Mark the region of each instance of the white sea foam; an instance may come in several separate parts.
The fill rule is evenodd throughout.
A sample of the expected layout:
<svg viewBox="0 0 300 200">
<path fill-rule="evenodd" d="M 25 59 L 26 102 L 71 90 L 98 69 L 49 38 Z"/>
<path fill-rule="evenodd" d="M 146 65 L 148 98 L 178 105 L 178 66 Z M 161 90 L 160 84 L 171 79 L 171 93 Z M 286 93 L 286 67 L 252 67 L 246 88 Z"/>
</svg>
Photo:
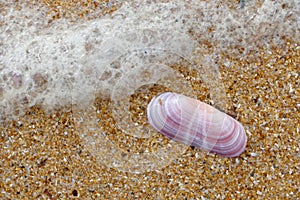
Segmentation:
<svg viewBox="0 0 300 200">
<path fill-rule="evenodd" d="M 215 69 L 221 63 L 216 63 L 222 51 L 243 58 L 249 50 L 256 50 L 258 46 L 265 46 L 280 45 L 283 37 L 299 41 L 299 18 L 300 2 L 295 0 L 270 1 L 272 0 L 246 1 L 244 8 L 235 7 L 221 1 L 202 1 L 194 0 L 184 1 L 180 0 L 140 1 L 124 1 L 118 10 L 111 15 L 101 16 L 94 20 L 71 23 L 66 19 L 61 19 L 49 24 L 46 15 L 46 8 L 32 6 L 28 3 L 21 4 L 22 9 L 16 9 L 12 0 L 2 3 L 0 34 L 0 115 L 7 117 L 11 117 L 22 114 L 25 108 L 38 104 L 49 110 L 70 104 L 84 104 L 93 100 L 95 91 L 111 95 L 113 89 L 119 80 L 123 80 L 128 71 L 139 70 L 138 66 L 145 62 L 149 63 L 153 62 L 168 65 L 178 60 L 163 59 L 173 54 L 179 55 L 192 62 L 198 57 L 206 57 L 198 64 L 210 70 Z M 156 56 L 154 61 L 147 57 L 148 61 L 142 60 L 145 56 L 138 54 L 147 51 L 160 52 L 160 56 Z M 213 53 L 208 53 L 197 44 L 208 40 L 214 47 Z M 192 52 L 203 52 L 203 55 L 197 55 Z M 244 49 L 244 53 L 240 53 L 240 48 Z M 190 36 L 192 31 L 195 37 Z"/>
</svg>

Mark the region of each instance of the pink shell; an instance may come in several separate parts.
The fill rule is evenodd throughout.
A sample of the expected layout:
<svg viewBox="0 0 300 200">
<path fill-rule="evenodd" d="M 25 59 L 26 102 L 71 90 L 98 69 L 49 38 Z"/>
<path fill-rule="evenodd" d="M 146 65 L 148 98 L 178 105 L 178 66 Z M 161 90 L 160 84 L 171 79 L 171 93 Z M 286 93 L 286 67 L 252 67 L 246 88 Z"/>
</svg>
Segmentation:
<svg viewBox="0 0 300 200">
<path fill-rule="evenodd" d="M 203 102 L 176 93 L 166 92 L 152 99 L 147 108 L 147 115 L 149 123 L 158 131 L 168 137 L 176 141 L 201 148 L 224 156 L 231 157 L 239 156 L 244 150 L 246 145 L 247 139 L 243 126 L 237 121 L 228 115 Z"/>
</svg>

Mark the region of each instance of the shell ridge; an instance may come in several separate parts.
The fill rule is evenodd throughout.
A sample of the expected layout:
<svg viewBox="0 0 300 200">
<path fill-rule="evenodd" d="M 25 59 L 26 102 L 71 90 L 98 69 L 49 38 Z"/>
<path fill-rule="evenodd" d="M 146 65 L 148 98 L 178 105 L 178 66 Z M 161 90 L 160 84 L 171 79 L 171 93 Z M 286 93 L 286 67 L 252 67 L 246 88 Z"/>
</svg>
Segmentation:
<svg viewBox="0 0 300 200">
<path fill-rule="evenodd" d="M 179 134 L 175 134 L 183 138 L 183 143 L 190 145 L 192 144 L 196 136 L 197 130 L 192 127 L 197 127 L 197 121 L 198 123 L 197 117 L 198 119 L 198 114 L 197 110 L 199 105 L 197 105 L 197 108 L 192 113 L 190 109 L 185 109 L 186 106 L 185 102 L 180 101 L 180 100 L 185 97 L 182 95 L 176 95 L 176 100 L 180 108 L 181 112 L 181 117 L 180 115 L 181 122 L 178 131 Z"/>
</svg>

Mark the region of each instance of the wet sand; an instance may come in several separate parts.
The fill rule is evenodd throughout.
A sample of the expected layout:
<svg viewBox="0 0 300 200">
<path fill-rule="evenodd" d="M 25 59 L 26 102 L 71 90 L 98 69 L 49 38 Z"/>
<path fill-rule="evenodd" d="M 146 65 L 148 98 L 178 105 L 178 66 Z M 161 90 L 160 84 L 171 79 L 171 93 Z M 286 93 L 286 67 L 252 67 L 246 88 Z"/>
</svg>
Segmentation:
<svg viewBox="0 0 300 200">
<path fill-rule="evenodd" d="M 256 52 L 250 52 L 246 59 L 241 61 L 229 56 L 230 66 L 220 66 L 220 71 L 228 99 L 229 104 L 226 110 L 232 113 L 245 127 L 248 140 L 246 151 L 238 158 L 224 158 L 211 153 L 204 153 L 200 149 L 188 147 L 187 151 L 167 166 L 159 170 L 135 174 L 108 167 L 95 157 L 88 149 L 80 136 L 80 130 L 74 120 L 76 114 L 72 108 L 68 108 L 49 114 L 37 107 L 28 110 L 24 117 L 2 124 L 0 142 L 1 147 L 0 158 L 1 190 L 0 199 L 68 199 L 72 198 L 85 199 L 298 199 L 300 191 L 300 86 L 300 49 L 299 44 L 285 39 L 281 47 L 270 50 L 260 49 Z M 111 103 L 109 99 L 101 98 L 94 104 L 100 108 L 99 125 L 103 127 L 109 139 L 115 142 L 119 148 L 131 148 L 137 152 L 146 147 L 148 152 L 158 147 L 150 141 L 128 139 L 121 134 L 110 119 L 110 111 L 105 108 Z M 182 71 L 184 77 L 191 82 L 198 98 L 206 102 L 206 92 L 200 92 L 200 84 L 197 80 L 197 74 Z M 138 99 L 133 101 L 133 108 L 139 107 L 140 95 L 131 97 Z M 55 2 L 63 3 L 63 1 L 53 1 L 49 6 L 54 7 Z M 158 89 L 150 88 L 149 90 L 156 94 Z M 168 141 L 162 136 L 158 136 L 162 141 Z M 136 115 L 140 111 L 131 111 Z"/>
</svg>

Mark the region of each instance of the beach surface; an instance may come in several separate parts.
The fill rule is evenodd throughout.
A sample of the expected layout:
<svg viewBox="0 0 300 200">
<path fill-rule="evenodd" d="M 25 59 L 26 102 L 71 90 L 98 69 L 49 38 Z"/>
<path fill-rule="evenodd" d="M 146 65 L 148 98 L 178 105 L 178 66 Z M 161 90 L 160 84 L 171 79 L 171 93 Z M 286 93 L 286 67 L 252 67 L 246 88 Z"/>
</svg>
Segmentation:
<svg viewBox="0 0 300 200">
<path fill-rule="evenodd" d="M 154 83 L 139 87 L 129 99 L 130 108 L 118 116 L 111 110 L 120 111 L 113 98 L 115 94 L 110 96 L 103 92 L 96 93 L 92 102 L 84 107 L 77 106 L 78 102 L 48 110 L 37 104 L 24 109 L 24 113 L 9 120 L 3 120 L 0 126 L 0 199 L 185 199 L 300 199 L 300 61 L 299 26 L 294 30 L 295 37 L 281 37 L 280 45 L 258 46 L 246 52 L 243 48 L 230 51 L 217 51 L 224 54 L 218 60 L 218 74 L 211 72 L 212 79 L 222 84 L 223 93 L 218 93 L 216 98 L 210 89 L 212 82 L 204 83 L 198 72 L 190 68 L 187 61 L 183 59 L 169 65 L 172 70 L 182 75 L 183 82 L 192 90 L 191 94 L 196 98 L 220 109 L 237 119 L 245 128 L 248 140 L 245 152 L 235 158 L 227 158 L 195 148 L 172 142 L 159 133 L 145 137 L 138 135 L 126 134 L 125 125 L 118 125 L 121 116 L 125 118 L 129 113 L 135 123 L 142 127 L 148 127 L 146 116 L 146 105 L 155 95 L 171 89 Z M 74 1 L 70 4 L 65 1 L 53 1 L 39 0 L 20 5 L 17 1 L 10 4 L 0 3 L 2 17 L 11 9 L 41 8 L 40 12 L 45 13 L 39 17 L 45 18 L 49 27 L 63 18 L 72 28 L 72 23 L 79 23 L 100 18 L 108 18 L 121 7 L 124 2 L 114 1 Z M 198 32 L 189 32 L 190 36 L 197 41 L 201 52 L 205 50 L 207 54 L 215 48 L 211 41 L 199 40 Z M 34 72 L 34 81 L 38 82 L 41 88 L 50 81 Z M 241 4 L 237 1 L 226 1 L 228 7 L 235 10 Z M 288 3 L 280 4 L 281 10 L 292 9 Z M 0 87 L 0 98 L 5 98 L 4 88 Z M 255 1 L 258 8 L 268 1 Z M 10 79 L 1 74 L 1 84 Z M 220 108 L 217 101 L 226 97 Z M 103 81 L 109 73 L 101 72 Z M 17 84 L 19 79 L 12 79 L 11 85 Z M 1 20 L 0 30 L 6 27 Z M 243 54 L 243 57 L 236 57 L 237 53 Z M 166 150 L 159 154 L 160 147 Z M 86 49 L 93 48 L 87 44 Z M 0 52 L 4 58 L 6 53 Z M 181 93 L 188 93 L 187 89 Z M 167 154 L 169 147 L 171 154 Z M 22 86 L 16 87 L 19 91 Z M 162 84 L 168 85 L 168 81 Z"/>
</svg>

